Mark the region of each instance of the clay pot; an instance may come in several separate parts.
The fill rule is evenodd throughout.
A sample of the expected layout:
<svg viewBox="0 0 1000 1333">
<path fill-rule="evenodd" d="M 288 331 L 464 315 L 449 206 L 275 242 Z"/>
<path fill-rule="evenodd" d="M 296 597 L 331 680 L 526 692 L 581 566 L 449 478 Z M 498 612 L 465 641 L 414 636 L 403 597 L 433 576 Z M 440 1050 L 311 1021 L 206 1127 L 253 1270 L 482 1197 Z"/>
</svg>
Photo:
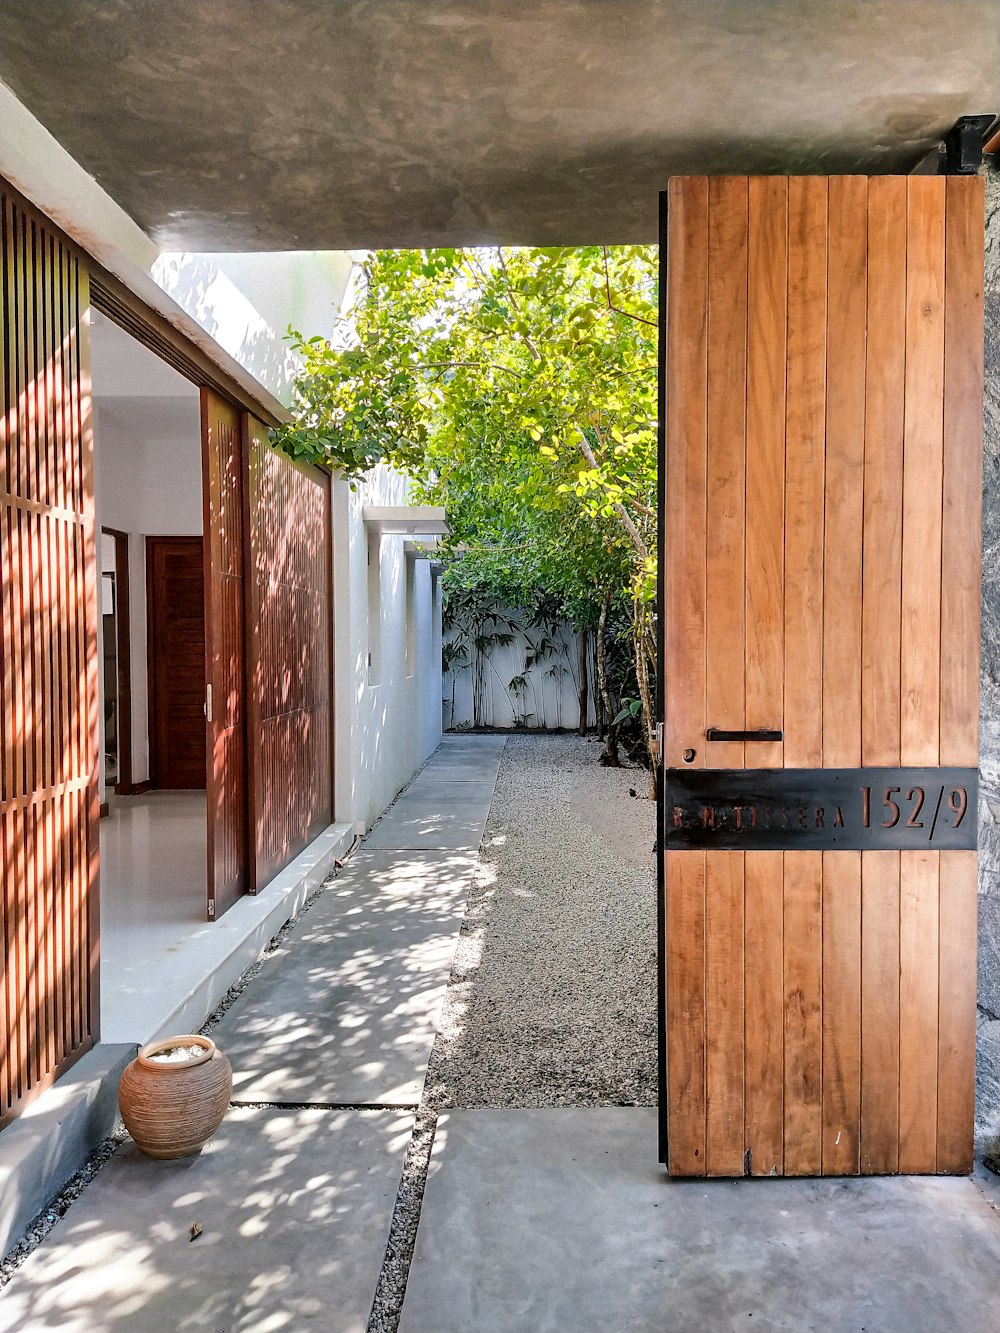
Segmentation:
<svg viewBox="0 0 1000 1333">
<path fill-rule="evenodd" d="M 199 1035 L 182 1035 L 157 1041 L 144 1046 L 122 1074 L 119 1086 L 119 1105 L 126 1129 L 143 1152 L 152 1157 L 162 1159 L 179 1158 L 198 1152 L 221 1124 L 229 1105 L 232 1089 L 232 1071 L 228 1059 L 217 1049 L 212 1039 Z M 176 1046 L 199 1046 L 202 1053 L 184 1060 L 168 1063 L 151 1059 L 155 1054 Z"/>
</svg>

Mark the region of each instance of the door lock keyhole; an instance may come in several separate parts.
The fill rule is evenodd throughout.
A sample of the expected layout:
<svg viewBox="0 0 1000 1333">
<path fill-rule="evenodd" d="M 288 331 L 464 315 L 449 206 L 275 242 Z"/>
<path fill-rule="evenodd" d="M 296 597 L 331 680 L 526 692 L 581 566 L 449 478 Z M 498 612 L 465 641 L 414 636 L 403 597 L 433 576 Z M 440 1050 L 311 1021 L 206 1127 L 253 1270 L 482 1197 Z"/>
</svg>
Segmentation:
<svg viewBox="0 0 1000 1333">
<path fill-rule="evenodd" d="M 696 750 L 688 748 L 690 749 L 684 749 L 682 757 L 684 762 L 688 764 L 693 763 L 696 757 Z"/>
</svg>

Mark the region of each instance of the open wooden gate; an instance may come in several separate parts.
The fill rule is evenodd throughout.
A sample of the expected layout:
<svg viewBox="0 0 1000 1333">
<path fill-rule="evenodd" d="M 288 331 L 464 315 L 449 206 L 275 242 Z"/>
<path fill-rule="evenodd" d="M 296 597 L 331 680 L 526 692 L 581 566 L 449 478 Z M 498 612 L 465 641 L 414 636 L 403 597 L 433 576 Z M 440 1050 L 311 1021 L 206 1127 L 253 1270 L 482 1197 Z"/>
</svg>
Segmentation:
<svg viewBox="0 0 1000 1333">
<path fill-rule="evenodd" d="M 976 802 L 982 396 L 983 192 L 978 178 L 779 178 L 674 179 L 666 197 L 665 502 L 661 535 L 664 597 L 664 930 L 662 1155 L 673 1175 L 965 1172 L 971 1167 L 975 1037 L 977 861 Z"/>
<path fill-rule="evenodd" d="M 3 861 L 0 933 L 6 957 L 0 994 L 0 1126 L 95 1043 L 98 1034 L 97 795 L 97 612 L 89 361 L 87 341 L 88 275 L 74 251 L 10 194 L 0 190 L 0 312 L 0 412 L 3 418 L 0 439 L 0 716 L 3 720 L 3 758 L 0 770 L 0 839 Z"/>
<path fill-rule="evenodd" d="M 244 466 L 241 410 L 211 388 L 201 388 L 205 513 L 205 597 L 208 853 L 208 919 L 217 919 L 250 887 L 247 833 L 246 729 L 246 679 L 244 597 Z"/>
<path fill-rule="evenodd" d="M 264 425 L 248 413 L 248 513 L 249 517 L 248 626 L 249 803 L 251 823 L 251 887 L 256 892 L 332 821 L 332 597 L 330 476 L 315 468 L 296 464 L 272 450 Z"/>
</svg>

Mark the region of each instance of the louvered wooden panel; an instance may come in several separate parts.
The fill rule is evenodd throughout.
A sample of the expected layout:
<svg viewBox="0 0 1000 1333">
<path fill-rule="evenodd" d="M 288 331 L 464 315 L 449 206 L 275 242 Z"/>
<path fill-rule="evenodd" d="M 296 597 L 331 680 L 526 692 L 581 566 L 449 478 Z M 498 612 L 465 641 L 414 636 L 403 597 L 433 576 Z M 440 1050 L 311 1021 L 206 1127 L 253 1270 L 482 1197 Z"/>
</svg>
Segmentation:
<svg viewBox="0 0 1000 1333">
<path fill-rule="evenodd" d="M 665 513 L 662 527 L 665 603 L 665 766 L 740 769 L 976 768 L 977 762 L 982 366 L 983 182 L 974 178 L 770 178 L 674 180 L 668 193 Z M 907 850 L 667 850 L 664 874 L 665 1156 L 672 1174 L 693 1175 L 963 1172 L 971 1167 L 975 1040 L 976 852 Z M 780 730 L 782 741 L 708 743 L 708 728 Z"/>
<path fill-rule="evenodd" d="M 330 488 L 329 478 L 317 470 L 298 467 L 270 449 L 264 425 L 249 416 L 249 633 L 248 638 L 251 804 L 255 850 L 255 886 L 261 887 L 328 824 L 332 816 Z"/>
<path fill-rule="evenodd" d="M 212 690 L 212 714 L 207 733 L 208 756 L 207 789 L 208 825 L 208 918 L 219 918 L 248 888 L 244 609 L 244 472 L 240 410 L 213 390 L 203 387 L 201 396 L 205 492 L 205 601 L 206 679 Z"/>
<path fill-rule="evenodd" d="M 4 742 L 0 784 L 0 839 L 3 861 L 2 930 L 6 963 L 0 990 L 0 1124 L 5 1123 L 97 1040 L 97 644 L 89 368 L 86 321 L 89 279 L 78 260 L 38 218 L 3 195 L 0 294 L 3 307 L 0 466 L 0 620 L 0 712 Z"/>
</svg>

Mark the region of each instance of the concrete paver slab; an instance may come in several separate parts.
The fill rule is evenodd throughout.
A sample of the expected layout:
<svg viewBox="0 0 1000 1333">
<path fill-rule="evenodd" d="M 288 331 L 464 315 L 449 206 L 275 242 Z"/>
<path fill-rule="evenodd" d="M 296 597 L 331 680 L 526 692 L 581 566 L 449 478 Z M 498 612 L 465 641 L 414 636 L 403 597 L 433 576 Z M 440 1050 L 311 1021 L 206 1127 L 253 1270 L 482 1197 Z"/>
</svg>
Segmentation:
<svg viewBox="0 0 1000 1333">
<path fill-rule="evenodd" d="M 740 1329 L 804 1333 L 961 1333 L 1000 1327 L 1000 1221 L 968 1178 L 671 1181 L 656 1164 L 656 1112 L 644 1109 L 588 1108 L 558 1110 L 452 1111 L 439 1122 L 399 1333 L 618 1333 L 627 1330 L 709 1333 Z"/>
<path fill-rule="evenodd" d="M 180 1330 L 244 1333 L 310 1327 L 333 1333 L 363 1333 L 371 1308 L 413 1117 L 400 1112 L 258 1111 L 233 1110 L 216 1136 L 199 1156 L 175 1162 L 153 1162 L 128 1143 L 101 1172 L 42 1246 L 31 1255 L 0 1296 L 0 1327 L 27 1333 L 134 1333 L 175 1333 Z M 191 1242 L 190 1226 L 199 1221 L 204 1233 Z"/>
<path fill-rule="evenodd" d="M 433 1043 L 475 862 L 472 857 L 437 851 L 401 860 L 395 853 L 360 853 L 303 918 L 211 1033 L 233 1063 L 235 1102 L 417 1105 Z"/>
<path fill-rule="evenodd" d="M 365 840 L 366 850 L 387 850 L 478 849 L 481 842 L 505 742 L 505 737 L 447 737 L 430 761 L 398 800 L 388 810 Z"/>
<path fill-rule="evenodd" d="M 453 799 L 436 801 L 402 801 L 371 833 L 365 844 L 370 850 L 394 850 L 399 851 L 440 849 L 477 850 L 481 843 L 487 815 L 486 809 L 481 814 L 474 809 L 463 809 Z"/>
</svg>

